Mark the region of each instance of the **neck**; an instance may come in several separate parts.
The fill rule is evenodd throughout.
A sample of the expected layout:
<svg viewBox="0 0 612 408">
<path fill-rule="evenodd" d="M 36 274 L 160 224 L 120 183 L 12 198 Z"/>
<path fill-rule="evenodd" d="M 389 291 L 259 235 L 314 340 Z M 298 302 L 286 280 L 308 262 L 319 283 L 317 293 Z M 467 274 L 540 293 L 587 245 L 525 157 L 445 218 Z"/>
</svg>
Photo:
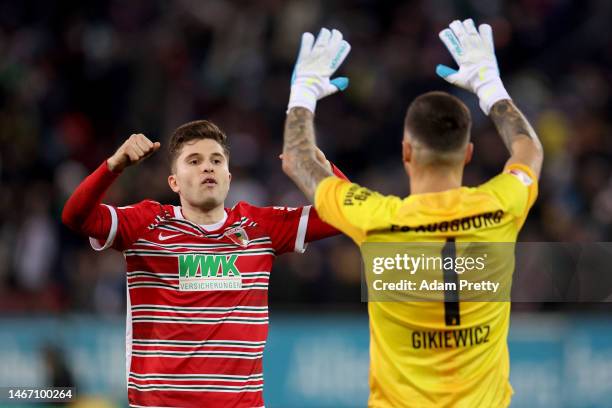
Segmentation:
<svg viewBox="0 0 612 408">
<path fill-rule="evenodd" d="M 433 169 L 430 168 L 418 170 L 414 169 L 410 172 L 410 190 L 411 194 L 419 194 L 440 192 L 461 187 L 463 172 L 463 168 L 451 169 Z"/>
<path fill-rule="evenodd" d="M 224 215 L 224 205 L 222 204 L 214 208 L 210 209 L 202 209 L 198 207 L 192 206 L 188 203 L 181 201 L 183 216 L 188 220 L 195 223 L 200 225 L 213 224 L 217 222 L 221 221 Z"/>
</svg>

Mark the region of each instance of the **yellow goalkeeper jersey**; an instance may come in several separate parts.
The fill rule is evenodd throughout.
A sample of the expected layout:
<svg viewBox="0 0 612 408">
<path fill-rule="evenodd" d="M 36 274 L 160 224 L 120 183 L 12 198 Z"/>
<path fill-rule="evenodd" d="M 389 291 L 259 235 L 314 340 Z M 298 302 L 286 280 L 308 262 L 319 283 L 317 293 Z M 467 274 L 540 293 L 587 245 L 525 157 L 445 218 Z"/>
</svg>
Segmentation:
<svg viewBox="0 0 612 408">
<path fill-rule="evenodd" d="M 370 394 L 368 406 L 372 408 L 433 407 L 508 407 L 513 392 L 509 382 L 509 359 L 507 342 L 510 308 L 510 302 L 459 302 L 449 309 L 449 304 L 442 302 L 370 302 L 368 306 L 370 321 Z M 462 187 L 441 192 L 411 195 L 405 198 L 385 196 L 353 183 L 334 177 L 327 178 L 320 183 L 315 193 L 315 206 L 320 217 L 349 236 L 360 246 L 369 242 L 446 242 L 450 239 L 457 242 L 514 242 L 537 195 L 537 179 L 531 169 L 524 165 L 511 164 L 500 174 L 478 187 Z M 511 276 L 514 269 L 513 254 L 511 266 L 506 272 Z"/>
</svg>

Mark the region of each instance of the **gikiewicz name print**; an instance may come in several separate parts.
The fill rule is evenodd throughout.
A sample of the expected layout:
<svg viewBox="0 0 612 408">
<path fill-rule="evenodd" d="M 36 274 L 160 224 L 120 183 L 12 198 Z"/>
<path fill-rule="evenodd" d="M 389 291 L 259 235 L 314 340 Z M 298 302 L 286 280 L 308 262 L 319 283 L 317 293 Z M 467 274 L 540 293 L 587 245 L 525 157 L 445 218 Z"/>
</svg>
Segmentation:
<svg viewBox="0 0 612 408">
<path fill-rule="evenodd" d="M 242 280 L 240 272 L 236 266 L 236 262 L 238 255 L 217 255 L 187 254 L 178 256 L 179 282 L 179 290 L 184 291 L 205 291 L 228 290 L 238 290 L 242 289 Z"/>
</svg>

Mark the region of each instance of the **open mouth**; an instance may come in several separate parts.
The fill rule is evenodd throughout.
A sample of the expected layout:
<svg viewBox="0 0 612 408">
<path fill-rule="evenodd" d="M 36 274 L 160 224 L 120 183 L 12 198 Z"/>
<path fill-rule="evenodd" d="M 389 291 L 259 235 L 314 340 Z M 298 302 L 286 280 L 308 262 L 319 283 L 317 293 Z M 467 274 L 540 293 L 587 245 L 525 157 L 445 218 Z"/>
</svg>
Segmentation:
<svg viewBox="0 0 612 408">
<path fill-rule="evenodd" d="M 203 179 L 201 183 L 202 185 L 209 186 L 213 186 L 217 185 L 217 181 L 213 178 L 207 177 L 208 178 Z"/>
</svg>

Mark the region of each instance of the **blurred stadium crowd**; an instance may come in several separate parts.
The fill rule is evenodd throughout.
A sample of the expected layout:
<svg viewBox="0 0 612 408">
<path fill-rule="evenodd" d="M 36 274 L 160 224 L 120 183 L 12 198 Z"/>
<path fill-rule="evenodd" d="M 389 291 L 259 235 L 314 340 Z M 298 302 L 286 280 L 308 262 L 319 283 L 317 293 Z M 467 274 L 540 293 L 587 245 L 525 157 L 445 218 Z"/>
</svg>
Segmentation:
<svg viewBox="0 0 612 408">
<path fill-rule="evenodd" d="M 607 35 L 612 17 L 612 3 L 605 1 L 534 0 L 330 1 L 167 1 L 51 2 L 42 1 L 0 2 L 0 313 L 87 311 L 109 316 L 125 312 L 124 258 L 116 252 L 95 253 L 84 238 L 73 234 L 59 223 L 62 206 L 77 184 L 134 132 L 165 142 L 174 128 L 187 121 L 206 117 L 219 125 L 230 137 L 233 181 L 227 206 L 243 199 L 258 205 L 304 205 L 302 195 L 282 172 L 279 159 L 290 76 L 301 32 L 325 26 L 339 28 L 354 48 L 342 70 L 352 81 L 344 95 L 331 97 L 319 104 L 317 114 L 318 140 L 324 151 L 351 179 L 385 193 L 408 194 L 408 183 L 399 158 L 405 109 L 416 94 L 441 88 L 459 96 L 470 106 L 473 116 L 474 161 L 466 169 L 465 182 L 473 186 L 500 172 L 507 153 L 491 124 L 478 108 L 476 98 L 450 87 L 433 73 L 437 63 L 453 64 L 436 34 L 453 19 L 471 17 L 493 25 L 501 72 L 511 95 L 533 123 L 545 145 L 546 159 L 539 199 L 520 238 L 529 241 L 612 241 L 612 98 L 612 36 Z M 357 250 L 347 238 L 333 238 L 309 247 L 308 256 L 289 255 L 278 260 L 271 283 L 271 304 L 283 307 L 332 303 L 359 308 L 360 261 Z M 104 201 L 122 206 L 145 198 L 178 203 L 166 182 L 169 168 L 161 151 L 138 167 L 127 170 Z"/>
</svg>

